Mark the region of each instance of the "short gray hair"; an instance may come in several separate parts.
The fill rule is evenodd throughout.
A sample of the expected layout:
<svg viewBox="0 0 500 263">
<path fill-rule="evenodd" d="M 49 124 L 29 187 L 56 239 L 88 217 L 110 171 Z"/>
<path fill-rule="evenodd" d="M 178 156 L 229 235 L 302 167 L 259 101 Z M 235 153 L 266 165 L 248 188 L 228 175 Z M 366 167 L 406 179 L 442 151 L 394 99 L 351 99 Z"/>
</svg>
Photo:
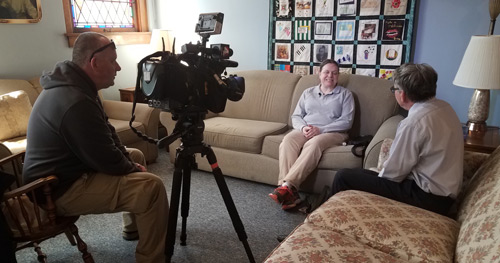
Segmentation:
<svg viewBox="0 0 500 263">
<path fill-rule="evenodd" d="M 72 59 L 73 62 L 81 67 L 85 65 L 89 62 L 91 54 L 96 50 L 102 46 L 102 42 L 98 40 L 103 38 L 108 39 L 107 37 L 99 33 L 93 32 L 85 32 L 80 34 L 76 40 L 73 48 Z"/>
<path fill-rule="evenodd" d="M 436 71 L 428 64 L 418 64 L 408 63 L 402 65 L 394 71 L 394 82 L 405 92 L 407 97 L 413 102 L 421 102 L 433 98 L 436 94 L 438 75 Z"/>
</svg>

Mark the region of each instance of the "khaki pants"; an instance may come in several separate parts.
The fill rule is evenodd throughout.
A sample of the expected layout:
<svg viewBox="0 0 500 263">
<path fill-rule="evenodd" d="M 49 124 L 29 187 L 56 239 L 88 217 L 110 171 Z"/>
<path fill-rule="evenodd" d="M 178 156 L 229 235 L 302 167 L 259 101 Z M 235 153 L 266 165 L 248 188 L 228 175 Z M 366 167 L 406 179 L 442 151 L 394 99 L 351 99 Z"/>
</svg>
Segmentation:
<svg viewBox="0 0 500 263">
<path fill-rule="evenodd" d="M 344 133 L 325 133 L 317 135 L 310 139 L 306 139 L 301 131 L 293 130 L 285 136 L 279 148 L 279 167 L 280 171 L 278 184 L 280 185 L 284 182 L 287 182 L 297 189 L 301 183 L 305 181 L 307 177 L 317 166 L 324 150 L 335 145 L 339 145 L 347 139 L 348 135 Z"/>
<path fill-rule="evenodd" d="M 168 215 L 168 199 L 164 185 L 159 177 L 153 174 L 145 172 L 137 172 L 122 176 L 110 175 L 102 173 L 93 173 L 85 174 L 75 182 L 65 194 L 56 200 L 58 214 L 67 216 L 76 215 L 124 212 L 124 231 L 130 231 L 138 230 L 139 240 L 136 249 L 136 262 L 165 262 L 165 243 Z M 128 149 L 132 160 L 138 163 L 145 164 L 143 153 L 136 149 Z"/>
</svg>

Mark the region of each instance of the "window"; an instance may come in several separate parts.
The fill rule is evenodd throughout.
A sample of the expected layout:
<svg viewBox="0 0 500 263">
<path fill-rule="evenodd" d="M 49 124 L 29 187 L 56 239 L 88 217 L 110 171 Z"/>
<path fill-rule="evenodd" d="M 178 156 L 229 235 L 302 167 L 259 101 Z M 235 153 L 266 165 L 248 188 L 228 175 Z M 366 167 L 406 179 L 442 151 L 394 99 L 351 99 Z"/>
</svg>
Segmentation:
<svg viewBox="0 0 500 263">
<path fill-rule="evenodd" d="M 80 33 L 89 31 L 100 32 L 111 38 L 118 44 L 140 44 L 149 43 L 151 35 L 148 28 L 147 12 L 146 7 L 146 0 L 63 0 L 63 6 L 65 17 L 66 28 L 69 46 L 73 46 L 74 42 Z"/>
</svg>

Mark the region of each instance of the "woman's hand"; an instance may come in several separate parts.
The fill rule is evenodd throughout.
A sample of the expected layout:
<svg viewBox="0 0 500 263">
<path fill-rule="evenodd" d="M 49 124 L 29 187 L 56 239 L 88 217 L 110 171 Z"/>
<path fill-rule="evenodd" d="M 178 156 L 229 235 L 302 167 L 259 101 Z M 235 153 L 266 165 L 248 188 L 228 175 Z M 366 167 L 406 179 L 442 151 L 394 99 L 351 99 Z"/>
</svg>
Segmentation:
<svg viewBox="0 0 500 263">
<path fill-rule="evenodd" d="M 307 139 L 310 139 L 315 136 L 319 134 L 320 134 L 319 128 L 315 126 L 310 125 L 306 125 L 308 126 L 303 127 L 302 132 Z"/>
</svg>

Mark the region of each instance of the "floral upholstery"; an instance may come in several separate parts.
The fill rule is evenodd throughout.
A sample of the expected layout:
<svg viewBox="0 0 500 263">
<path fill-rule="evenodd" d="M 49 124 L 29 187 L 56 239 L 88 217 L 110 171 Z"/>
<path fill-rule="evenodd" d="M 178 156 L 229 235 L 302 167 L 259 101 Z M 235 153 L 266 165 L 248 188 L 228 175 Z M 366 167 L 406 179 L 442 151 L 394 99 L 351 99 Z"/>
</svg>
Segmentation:
<svg viewBox="0 0 500 263">
<path fill-rule="evenodd" d="M 396 257 L 411 262 L 452 262 L 454 249 L 458 233 L 459 225 L 453 220 L 435 213 L 369 193 L 358 191 L 343 191 L 332 197 L 320 208 L 309 215 L 306 222 L 339 232 L 373 248 L 383 251 Z"/>
<path fill-rule="evenodd" d="M 500 148 L 496 149 L 475 174 L 468 187 L 463 201 L 460 208 L 457 220 L 462 223 L 461 230 L 458 239 L 456 250 L 456 262 L 498 262 L 500 259 Z"/>
<path fill-rule="evenodd" d="M 456 220 L 441 215 L 365 192 L 357 191 L 345 191 L 336 194 L 309 215 L 268 257 L 265 262 L 397 262 L 454 262 L 458 263 L 473 262 L 500 262 L 500 148 L 490 155 L 468 152 L 464 153 L 464 181 L 462 191 L 457 200 Z"/>
<path fill-rule="evenodd" d="M 283 241 L 264 262 L 267 263 L 281 263 L 314 262 L 322 263 L 323 262 L 351 262 L 355 263 L 372 262 L 388 263 L 405 262 L 390 255 L 384 252 L 374 249 L 340 233 L 326 229 L 322 227 L 306 223 L 304 223 L 294 230 L 293 234 Z"/>
</svg>

